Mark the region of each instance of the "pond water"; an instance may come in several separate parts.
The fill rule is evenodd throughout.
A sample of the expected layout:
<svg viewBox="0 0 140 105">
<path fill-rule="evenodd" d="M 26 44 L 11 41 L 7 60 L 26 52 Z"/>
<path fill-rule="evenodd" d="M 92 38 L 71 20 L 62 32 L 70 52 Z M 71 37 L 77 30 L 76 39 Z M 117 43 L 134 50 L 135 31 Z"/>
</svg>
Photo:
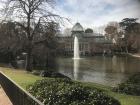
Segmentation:
<svg viewBox="0 0 140 105">
<path fill-rule="evenodd" d="M 71 58 L 57 58 L 58 66 L 58 68 L 59 72 L 60 72 L 75 80 L 87 82 L 92 82 L 96 83 L 110 86 L 114 86 L 124 81 L 132 74 L 138 72 L 140 72 L 140 58 L 136 58 L 129 56 L 117 56 L 109 57 L 99 56 L 95 56 L 93 57 L 88 57 L 75 60 Z"/>
</svg>

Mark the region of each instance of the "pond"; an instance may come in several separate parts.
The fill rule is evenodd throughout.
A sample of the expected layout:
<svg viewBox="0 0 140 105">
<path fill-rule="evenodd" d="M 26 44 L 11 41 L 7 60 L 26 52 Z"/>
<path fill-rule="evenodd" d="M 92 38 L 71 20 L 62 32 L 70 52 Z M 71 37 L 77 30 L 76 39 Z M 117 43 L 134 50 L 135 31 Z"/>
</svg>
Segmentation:
<svg viewBox="0 0 140 105">
<path fill-rule="evenodd" d="M 140 58 L 136 58 L 129 56 L 115 56 L 111 57 L 99 56 L 96 56 L 92 57 L 88 57 L 75 60 L 71 58 L 57 58 L 58 66 L 58 68 L 59 72 L 60 72 L 75 80 L 86 82 L 92 82 L 105 85 L 111 86 L 115 86 L 120 83 L 124 81 L 132 74 L 138 72 L 140 72 Z"/>
</svg>

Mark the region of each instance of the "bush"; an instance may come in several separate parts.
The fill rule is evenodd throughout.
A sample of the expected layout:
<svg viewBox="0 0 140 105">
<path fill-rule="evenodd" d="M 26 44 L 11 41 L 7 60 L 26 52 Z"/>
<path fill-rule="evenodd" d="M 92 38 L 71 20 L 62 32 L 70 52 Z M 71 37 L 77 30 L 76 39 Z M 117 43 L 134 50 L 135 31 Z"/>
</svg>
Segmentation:
<svg viewBox="0 0 140 105">
<path fill-rule="evenodd" d="M 58 72 L 56 72 L 52 70 L 34 70 L 32 73 L 32 74 L 44 77 L 57 78 L 63 78 L 72 79 L 68 77 L 63 74 L 62 74 Z"/>
<path fill-rule="evenodd" d="M 58 78 L 65 78 L 70 79 L 70 78 L 58 72 L 56 72 L 48 70 L 43 70 L 45 71 L 41 71 L 40 76 L 45 77 Z"/>
<path fill-rule="evenodd" d="M 114 88 L 113 87 L 113 91 L 123 93 L 130 95 L 135 95 L 140 96 L 140 73 L 136 73 L 138 74 L 135 74 L 129 78 L 126 82 L 119 84 L 119 86 Z"/>
<path fill-rule="evenodd" d="M 138 73 L 133 75 L 126 81 L 128 84 L 136 84 L 140 85 L 140 73 Z"/>
<path fill-rule="evenodd" d="M 68 79 L 60 79 L 56 78 L 58 79 L 46 79 L 40 80 L 36 82 L 32 85 L 28 87 L 28 91 L 32 94 L 38 99 L 44 103 L 46 105 L 120 105 L 120 103 L 116 100 L 111 97 L 108 96 L 101 91 L 95 88 L 96 89 L 92 89 L 88 87 L 83 86 L 79 83 L 76 83 Z"/>
</svg>

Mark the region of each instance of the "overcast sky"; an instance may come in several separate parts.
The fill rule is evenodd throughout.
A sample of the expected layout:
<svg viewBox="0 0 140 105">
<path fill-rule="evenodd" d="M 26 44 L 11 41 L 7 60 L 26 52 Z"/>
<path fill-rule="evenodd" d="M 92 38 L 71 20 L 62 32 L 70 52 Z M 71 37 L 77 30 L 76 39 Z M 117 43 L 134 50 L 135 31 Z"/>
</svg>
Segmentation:
<svg viewBox="0 0 140 105">
<path fill-rule="evenodd" d="M 56 10 L 58 15 L 64 16 L 70 18 L 73 24 L 76 22 L 80 22 L 84 27 L 96 27 L 104 25 L 111 21 L 120 21 L 124 18 L 139 18 L 140 16 L 140 3 L 137 1 L 139 0 L 57 0 Z M 69 24 L 67 24 L 66 27 L 71 27 L 71 25 Z"/>
<path fill-rule="evenodd" d="M 140 18 L 140 4 L 140 0 L 139 1 L 139 3 L 138 0 L 56 0 L 56 5 L 54 10 L 51 10 L 57 14 L 61 15 L 61 16 L 69 18 L 71 20 L 72 24 L 68 24 L 68 22 L 65 26 L 65 28 L 70 27 L 72 27 L 76 22 L 80 22 L 82 26 L 86 28 L 88 27 L 92 28 L 102 26 L 107 24 L 108 22 L 113 21 L 120 21 L 124 18 L 136 18 Z M 0 9 L 2 7 L 1 3 L 0 5 Z M 139 23 L 140 21 L 140 19 L 139 19 Z"/>
</svg>

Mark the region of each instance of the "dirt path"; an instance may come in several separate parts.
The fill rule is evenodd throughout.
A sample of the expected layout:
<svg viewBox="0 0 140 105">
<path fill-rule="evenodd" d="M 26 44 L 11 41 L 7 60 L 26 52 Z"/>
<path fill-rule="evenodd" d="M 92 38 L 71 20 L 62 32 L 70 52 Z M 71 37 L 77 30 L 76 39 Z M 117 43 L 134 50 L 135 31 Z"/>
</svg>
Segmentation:
<svg viewBox="0 0 140 105">
<path fill-rule="evenodd" d="M 13 105 L 6 94 L 5 93 L 1 86 L 0 87 L 0 105 Z"/>
</svg>

